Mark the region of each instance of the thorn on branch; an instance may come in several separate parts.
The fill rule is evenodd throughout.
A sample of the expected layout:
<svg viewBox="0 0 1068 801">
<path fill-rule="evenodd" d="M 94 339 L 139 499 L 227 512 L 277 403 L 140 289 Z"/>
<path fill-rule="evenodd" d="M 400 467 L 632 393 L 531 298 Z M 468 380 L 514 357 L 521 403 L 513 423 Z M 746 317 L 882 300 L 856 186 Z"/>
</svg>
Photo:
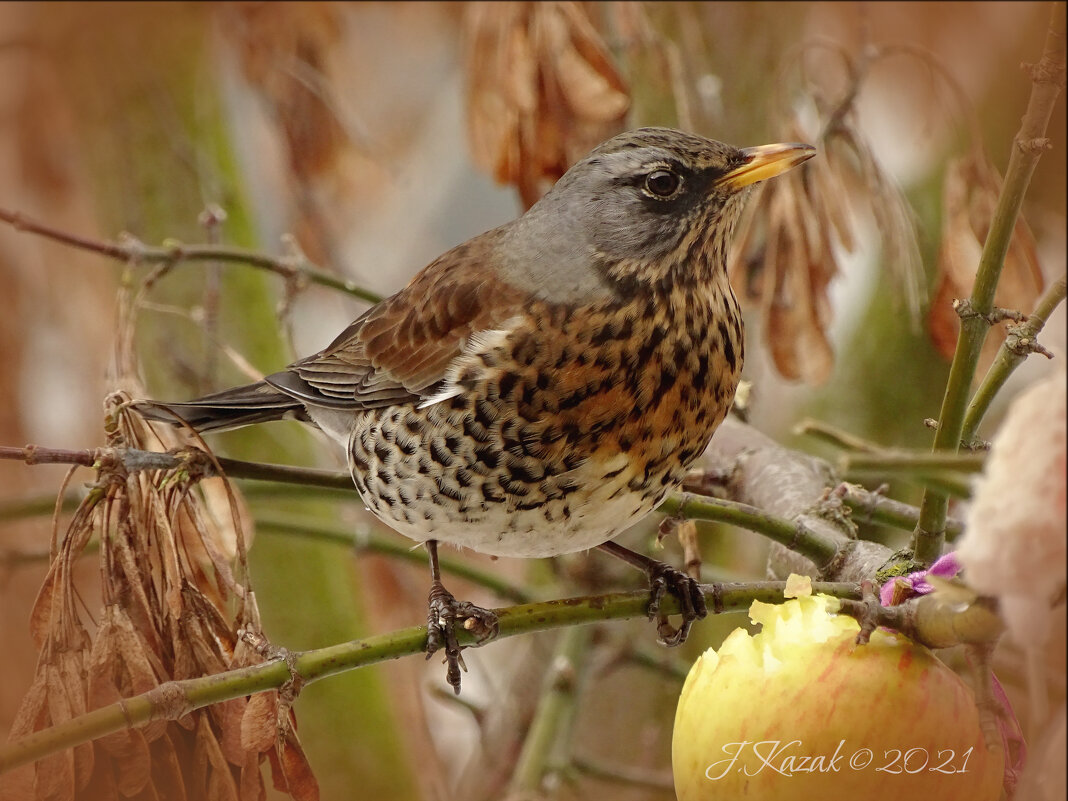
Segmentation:
<svg viewBox="0 0 1068 801">
<path fill-rule="evenodd" d="M 1019 311 L 997 307 L 993 307 L 989 313 L 983 313 L 976 310 L 969 299 L 955 299 L 952 305 L 959 318 L 963 320 L 974 318 L 984 319 L 990 326 L 1006 320 L 1010 320 L 1019 323 L 1027 322 L 1028 317 Z"/>
</svg>

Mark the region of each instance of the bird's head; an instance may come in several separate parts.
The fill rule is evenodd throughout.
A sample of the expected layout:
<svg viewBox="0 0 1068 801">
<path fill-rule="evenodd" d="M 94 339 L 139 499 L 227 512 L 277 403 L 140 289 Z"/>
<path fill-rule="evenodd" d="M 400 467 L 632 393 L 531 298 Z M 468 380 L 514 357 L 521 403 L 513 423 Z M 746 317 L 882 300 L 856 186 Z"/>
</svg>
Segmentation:
<svg viewBox="0 0 1068 801">
<path fill-rule="evenodd" d="M 814 147 L 804 144 L 774 144 L 744 149 L 669 128 L 640 128 L 609 139 L 568 170 L 555 185 L 519 222 L 516 230 L 529 240 L 527 253 L 542 256 L 527 263 L 545 262 L 542 271 L 561 277 L 591 270 L 598 274 L 584 277 L 591 287 L 597 277 L 601 286 L 655 282 L 689 276 L 699 280 L 701 271 L 715 270 L 723 264 L 747 187 L 780 174 L 816 155 Z"/>
</svg>

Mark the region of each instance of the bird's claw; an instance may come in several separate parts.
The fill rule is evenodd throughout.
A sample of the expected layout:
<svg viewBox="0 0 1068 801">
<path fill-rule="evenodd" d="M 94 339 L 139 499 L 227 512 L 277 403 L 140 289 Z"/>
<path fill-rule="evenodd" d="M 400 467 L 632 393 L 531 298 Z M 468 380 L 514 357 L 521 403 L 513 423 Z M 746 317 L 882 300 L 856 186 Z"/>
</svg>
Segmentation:
<svg viewBox="0 0 1068 801">
<path fill-rule="evenodd" d="M 694 621 L 707 616 L 707 606 L 698 582 L 683 572 L 667 564 L 658 562 L 649 572 L 650 590 L 650 600 L 647 610 L 648 618 L 656 621 L 658 642 L 669 647 L 677 646 L 685 642 Z M 660 612 L 660 605 L 666 591 L 679 599 L 682 624 L 677 629 L 668 622 L 668 616 Z"/>
<path fill-rule="evenodd" d="M 427 624 L 428 633 L 426 651 L 427 660 L 439 650 L 444 649 L 447 668 L 447 681 L 458 695 L 460 691 L 461 671 L 467 671 L 462 655 L 462 648 L 455 633 L 457 624 L 476 638 L 476 647 L 493 639 L 498 634 L 499 626 L 497 615 L 493 612 L 465 601 L 459 601 L 438 581 L 434 581 L 430 591 Z"/>
</svg>

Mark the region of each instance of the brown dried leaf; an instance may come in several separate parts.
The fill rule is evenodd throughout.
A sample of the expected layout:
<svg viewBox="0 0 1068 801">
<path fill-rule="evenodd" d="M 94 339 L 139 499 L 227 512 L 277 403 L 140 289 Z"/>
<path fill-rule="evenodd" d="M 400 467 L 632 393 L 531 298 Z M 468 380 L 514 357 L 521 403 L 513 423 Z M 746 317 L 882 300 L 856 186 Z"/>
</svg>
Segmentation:
<svg viewBox="0 0 1068 801">
<path fill-rule="evenodd" d="M 69 575 L 63 568 L 61 560 L 57 559 L 52 562 L 32 608 L 29 623 L 30 633 L 38 650 L 42 651 L 55 625 L 58 629 L 62 616 L 64 585 Z"/>
<path fill-rule="evenodd" d="M 241 769 L 239 781 L 239 792 L 241 801 L 266 801 L 266 786 L 263 780 L 261 765 L 263 759 L 261 755 L 249 753 L 245 764 Z"/>
<path fill-rule="evenodd" d="M 66 651 L 59 655 L 59 670 L 63 688 L 66 693 L 71 713 L 74 718 L 87 712 L 86 696 L 86 681 L 84 665 L 84 653 L 80 651 Z M 94 763 L 94 750 L 91 743 L 83 743 L 74 747 L 76 788 L 79 792 L 86 787 L 92 775 Z"/>
<path fill-rule="evenodd" d="M 65 749 L 61 752 L 49 755 L 36 763 L 36 795 L 43 801 L 68 801 L 74 799 L 75 789 L 74 751 Z M 63 677 L 57 665 L 45 664 L 44 670 L 48 716 L 46 725 L 53 726 L 69 721 L 72 716 L 70 705 L 64 686 Z"/>
<path fill-rule="evenodd" d="M 335 103 L 329 95 L 330 81 L 324 78 L 334 48 L 344 27 L 341 15 L 345 12 L 340 4 L 316 2 L 299 4 L 247 3 L 235 4 L 228 10 L 236 15 L 235 34 L 231 38 L 247 78 L 273 104 L 275 116 L 287 141 L 291 167 L 298 176 L 305 178 L 327 171 L 334 167 L 349 141 L 348 135 L 336 112 Z"/>
<path fill-rule="evenodd" d="M 15 768 L 0 775 L 0 801 L 36 801 L 34 790 L 34 777 L 35 767 L 32 763 Z"/>
<path fill-rule="evenodd" d="M 320 794 L 318 783 L 296 734 L 292 727 L 287 727 L 284 737 L 279 739 L 276 750 L 280 770 L 284 778 L 286 791 L 297 801 L 319 801 Z"/>
<path fill-rule="evenodd" d="M 241 745 L 246 751 L 258 753 L 266 752 L 273 748 L 278 734 L 278 693 L 274 691 L 255 694 L 250 698 L 242 716 L 240 728 Z"/>
<path fill-rule="evenodd" d="M 133 683 L 127 668 L 129 664 L 123 643 L 128 643 L 130 639 L 121 622 L 125 615 L 115 607 L 105 607 L 99 629 L 90 654 L 87 667 L 88 687 L 86 702 L 89 709 L 95 709 L 119 702 L 125 697 L 134 694 L 130 689 Z M 125 730 L 111 733 L 100 738 L 96 741 L 109 756 L 118 761 L 129 759 L 148 761 L 148 755 L 145 740 L 146 734 L 154 739 L 160 735 L 167 725 L 166 721 L 157 721 L 147 725 L 143 731 Z M 135 657 L 132 664 L 141 664 L 142 660 Z M 139 683 L 146 680 L 143 676 L 137 679 Z M 156 686 L 154 682 L 146 690 Z"/>
<path fill-rule="evenodd" d="M 915 317 L 921 308 L 924 296 L 924 272 L 916 236 L 914 215 L 899 185 L 880 166 L 866 140 L 853 127 L 841 126 L 836 133 L 845 150 L 855 156 L 857 177 L 864 188 L 863 196 L 869 205 L 882 241 L 883 261 L 900 290 L 909 313 Z"/>
<path fill-rule="evenodd" d="M 248 754 L 244 743 L 243 720 L 249 702 L 244 698 L 238 698 L 211 705 L 208 710 L 219 734 L 220 743 L 223 753 L 229 762 L 234 765 L 241 765 L 246 762 Z"/>
<path fill-rule="evenodd" d="M 612 63 L 607 47 L 589 20 L 582 5 L 572 2 L 468 4 L 466 22 L 468 101 L 468 132 L 474 159 L 499 182 L 515 184 L 528 207 L 577 159 L 592 147 L 620 130 L 631 99 L 624 81 Z"/>
<path fill-rule="evenodd" d="M 134 628 L 131 620 L 124 610 L 116 606 L 110 606 L 105 608 L 105 614 L 113 625 L 111 633 L 120 659 L 122 669 L 128 678 L 128 694 L 139 695 L 156 687 L 160 682 L 145 651 L 145 646 L 138 633 Z"/>
<path fill-rule="evenodd" d="M 541 21 L 541 34 L 535 37 L 543 64 L 550 68 L 542 71 L 549 73 L 559 87 L 561 100 L 576 118 L 596 121 L 621 117 L 630 106 L 623 82 L 604 52 L 598 35 L 588 20 L 575 6 L 568 4 L 551 4 L 556 13 L 547 12 L 535 17 L 535 22 Z"/>
<path fill-rule="evenodd" d="M 186 792 L 185 781 L 183 774 L 181 762 L 171 732 L 167 732 L 150 745 L 152 769 L 152 786 L 164 789 L 164 797 L 169 801 L 186 801 L 189 797 Z M 184 732 L 176 733 L 178 737 L 185 736 Z"/>
<path fill-rule="evenodd" d="M 66 750 L 44 757 L 35 764 L 35 792 L 37 801 L 73 801 L 75 797 L 74 778 L 74 759 L 72 751 Z"/>
<path fill-rule="evenodd" d="M 807 176 L 814 184 L 811 196 L 818 210 L 820 221 L 829 223 L 833 229 L 838 242 L 846 252 L 853 253 L 856 247 L 854 228 L 855 222 L 845 181 L 842 174 L 843 165 L 837 155 L 838 151 L 833 138 L 825 142 L 821 152 L 822 158 L 817 169 L 810 170 Z"/>
<path fill-rule="evenodd" d="M 46 727 L 48 721 L 47 708 L 48 710 L 47 698 L 48 684 L 45 672 L 38 672 L 22 700 L 14 718 L 10 733 L 10 739 L 16 739 Z"/>
<path fill-rule="evenodd" d="M 959 329 L 959 319 L 952 305 L 953 299 L 970 297 L 985 240 L 988 236 L 1002 182 L 1000 176 L 981 150 L 975 148 L 969 154 L 950 163 L 943 188 L 943 227 L 938 266 L 939 274 L 935 296 L 928 318 L 929 330 L 935 346 L 946 359 L 953 358 Z M 1029 313 L 1045 285 L 1038 261 L 1036 244 L 1027 222 L 1021 214 L 1016 222 L 995 297 L 995 306 Z M 1005 336 L 1004 328 L 995 327 L 985 342 L 980 363 L 988 366 Z"/>
<path fill-rule="evenodd" d="M 829 377 L 833 364 L 833 352 L 826 334 L 829 314 L 826 295 L 830 281 L 837 269 L 824 230 L 813 225 L 815 216 L 803 180 L 797 175 L 785 175 L 769 186 L 765 193 L 768 233 L 763 280 L 773 277 L 763 288 L 762 306 L 765 314 L 765 338 L 777 369 L 786 378 L 819 384 Z"/>
<path fill-rule="evenodd" d="M 117 750 L 114 746 L 114 740 L 109 750 L 113 758 L 113 763 L 116 775 L 116 783 L 120 793 L 125 796 L 132 796 L 142 791 L 150 781 L 152 764 L 148 742 L 141 730 L 131 729 L 124 732 L 127 736 L 122 747 Z"/>
<path fill-rule="evenodd" d="M 238 790 L 228 762 L 226 760 L 207 716 L 202 715 L 197 720 L 191 781 L 193 786 L 190 788 L 192 797 L 209 801 L 239 801 Z"/>
</svg>

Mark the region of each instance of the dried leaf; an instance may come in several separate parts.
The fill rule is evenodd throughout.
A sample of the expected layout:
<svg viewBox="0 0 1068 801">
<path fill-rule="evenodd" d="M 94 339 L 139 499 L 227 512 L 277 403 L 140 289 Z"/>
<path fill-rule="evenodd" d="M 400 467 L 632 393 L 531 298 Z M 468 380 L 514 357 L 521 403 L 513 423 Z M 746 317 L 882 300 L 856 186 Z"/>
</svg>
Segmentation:
<svg viewBox="0 0 1068 801">
<path fill-rule="evenodd" d="M 86 713 L 87 709 L 86 698 L 86 679 L 84 667 L 84 654 L 80 651 L 67 651 L 59 655 L 59 671 L 63 688 L 66 694 L 72 716 L 76 717 Z M 75 780 L 76 790 L 83 790 L 87 785 L 92 775 L 94 764 L 94 750 L 91 743 L 83 743 L 74 747 L 75 767 Z"/>
<path fill-rule="evenodd" d="M 280 769 L 285 781 L 287 791 L 297 801 L 318 801 L 320 796 L 318 784 L 302 747 L 292 727 L 287 727 L 285 734 L 278 742 L 276 750 Z"/>
<path fill-rule="evenodd" d="M 42 650 L 50 634 L 54 620 L 58 618 L 58 612 L 61 604 L 63 588 L 61 582 L 61 564 L 58 559 L 52 562 L 32 608 L 29 623 L 30 633 L 38 650 Z"/>
<path fill-rule="evenodd" d="M 186 792 L 185 781 L 179 756 L 170 732 L 168 732 L 151 743 L 152 785 L 161 788 L 165 788 L 165 798 L 169 801 L 187 801 L 189 797 Z"/>
<path fill-rule="evenodd" d="M 32 763 L 15 768 L 0 775 L 0 801 L 35 801 L 34 782 L 35 767 Z"/>
<path fill-rule="evenodd" d="M 75 778 L 74 755 L 72 750 L 64 750 L 45 757 L 36 763 L 36 776 L 35 785 L 37 797 L 43 801 L 72 801 L 75 793 Z M 44 667 L 44 679 L 47 708 L 46 726 L 53 726 L 70 720 L 72 716 L 69 702 L 63 683 L 63 677 L 57 665 L 47 664 Z"/>
<path fill-rule="evenodd" d="M 71 801 L 75 798 L 74 781 L 74 759 L 72 751 L 66 750 L 47 756 L 35 763 L 35 793 L 37 801 Z"/>
<path fill-rule="evenodd" d="M 242 718 L 240 729 L 241 745 L 246 751 L 258 753 L 266 752 L 273 748 L 277 737 L 278 721 L 278 694 L 274 691 L 255 694 L 250 697 Z"/>
<path fill-rule="evenodd" d="M 928 318 L 929 331 L 936 348 L 947 359 L 953 357 L 959 330 L 959 319 L 952 305 L 953 299 L 970 297 L 985 240 L 988 236 L 1001 186 L 1001 178 L 980 149 L 974 149 L 971 153 L 949 164 L 943 188 L 943 224 L 938 266 L 939 274 L 935 296 Z M 995 297 L 995 305 L 1026 313 L 1030 312 L 1044 286 L 1034 238 L 1022 214 L 1016 221 Z M 980 362 L 983 370 L 992 360 L 1005 335 L 1004 328 L 995 327 L 984 344 Z"/>
<path fill-rule="evenodd" d="M 466 22 L 466 53 L 468 134 L 475 162 L 500 182 L 516 185 L 525 204 L 532 205 L 572 163 L 601 141 L 620 130 L 630 103 L 628 88 L 612 62 L 602 38 L 590 22 L 583 6 L 573 2 L 548 2 L 542 3 L 468 4 Z"/>
<path fill-rule="evenodd" d="M 244 764 L 248 755 L 244 742 L 243 721 L 249 701 L 244 698 L 238 698 L 212 705 L 208 710 L 219 733 L 219 740 L 224 756 L 233 765 L 240 765 Z"/>
<path fill-rule="evenodd" d="M 262 759 L 260 755 L 249 754 L 246 764 L 242 767 L 239 782 L 239 792 L 241 801 L 266 801 L 266 788 L 260 767 Z"/>
<path fill-rule="evenodd" d="M 209 723 L 207 716 L 201 716 L 197 722 L 192 771 L 192 797 L 209 801 L 239 801 L 237 786 L 228 763 L 223 754 L 218 741 Z"/>
<path fill-rule="evenodd" d="M 47 674 L 42 671 L 36 675 L 30 687 L 23 698 L 15 715 L 10 734 L 11 739 L 19 738 L 38 730 L 47 725 Z"/>
</svg>

